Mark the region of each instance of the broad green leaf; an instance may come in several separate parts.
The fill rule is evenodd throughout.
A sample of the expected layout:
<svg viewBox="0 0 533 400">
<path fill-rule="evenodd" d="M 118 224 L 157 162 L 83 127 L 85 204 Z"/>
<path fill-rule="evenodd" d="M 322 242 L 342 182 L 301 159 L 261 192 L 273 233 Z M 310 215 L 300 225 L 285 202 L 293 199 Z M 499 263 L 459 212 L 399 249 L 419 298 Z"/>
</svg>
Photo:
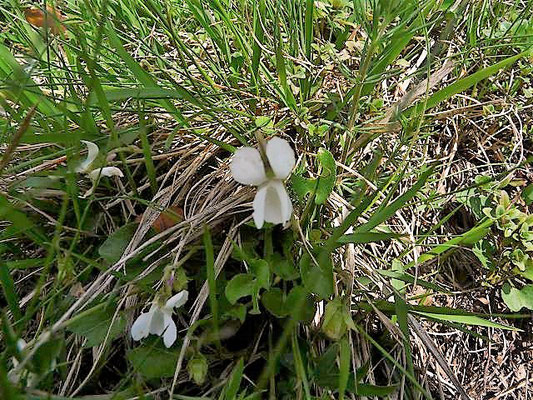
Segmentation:
<svg viewBox="0 0 533 400">
<path fill-rule="evenodd" d="M 250 270 L 257 280 L 257 284 L 264 289 L 268 289 L 270 286 L 270 272 L 269 265 L 267 261 L 263 259 L 255 259 L 249 261 Z"/>
<path fill-rule="evenodd" d="M 115 311 L 115 307 L 107 306 L 103 304 L 94 307 L 74 317 L 68 324 L 67 329 L 74 333 L 87 338 L 87 341 L 83 347 L 92 347 L 101 344 L 105 340 L 109 330 L 108 342 L 124 333 L 125 325 L 125 319 L 122 312 L 119 312 L 114 319 Z"/>
<path fill-rule="evenodd" d="M 272 128 L 273 126 L 273 122 L 271 118 L 267 116 L 257 116 L 255 120 L 255 126 L 259 128 Z"/>
<path fill-rule="evenodd" d="M 287 313 L 293 318 L 299 321 L 311 321 L 314 316 L 315 311 L 314 302 L 312 298 L 304 287 L 300 286 L 294 286 L 289 293 L 285 302 L 285 309 Z"/>
<path fill-rule="evenodd" d="M 532 281 L 533 281 L 533 266 L 529 265 L 524 269 L 526 270 L 522 271 L 521 271 L 517 269 L 518 268 L 513 269 L 513 272 L 522 276 Z"/>
<path fill-rule="evenodd" d="M 173 377 L 179 354 L 179 351 L 163 349 L 153 346 L 143 346 L 135 348 L 127 353 L 127 357 L 134 369 L 140 373 L 145 377 L 149 379 L 154 378 L 168 378 Z"/>
<path fill-rule="evenodd" d="M 301 176 L 296 174 L 292 174 L 290 179 L 291 181 L 291 187 L 294 191 L 301 202 L 302 202 L 306 195 L 315 191 L 317 184 L 317 180 L 313 179 L 305 178 Z"/>
<path fill-rule="evenodd" d="M 54 370 L 56 365 L 56 360 L 60 354 L 65 342 L 64 338 L 54 337 L 38 347 L 37 351 L 36 351 L 31 360 L 32 366 L 36 373 L 40 375 L 46 374 Z"/>
<path fill-rule="evenodd" d="M 328 150 L 321 148 L 318 153 L 317 156 L 321 169 L 321 172 L 316 190 L 315 203 L 318 204 L 324 204 L 331 193 L 335 185 L 336 179 L 336 167 L 335 160 L 333 156 Z"/>
<path fill-rule="evenodd" d="M 533 285 L 531 284 L 525 286 L 521 289 L 517 289 L 513 287 L 510 287 L 508 284 L 503 287 L 501 292 L 503 300 L 510 310 L 516 312 L 520 310 L 525 307 L 530 310 L 533 310 Z"/>
<path fill-rule="evenodd" d="M 204 383 L 207 375 L 208 368 L 208 364 L 207 360 L 205 356 L 198 352 L 194 357 L 187 362 L 187 368 L 189 375 L 189 379 L 199 386 Z"/>
<path fill-rule="evenodd" d="M 302 279 L 305 287 L 310 293 L 313 293 L 323 299 L 327 298 L 333 294 L 333 276 L 332 271 L 327 271 L 311 263 L 311 257 L 307 254 L 303 254 L 300 265 Z"/>
<path fill-rule="evenodd" d="M 282 257 L 279 253 L 274 253 L 269 260 L 270 267 L 273 272 L 284 280 L 293 280 L 299 277 L 299 273 L 296 270 L 291 261 L 286 258 Z"/>
<path fill-rule="evenodd" d="M 277 317 L 282 318 L 286 316 L 287 314 L 283 292 L 280 288 L 271 288 L 270 290 L 262 294 L 261 300 L 266 309 L 272 314 Z"/>
<path fill-rule="evenodd" d="M 235 304 L 240 298 L 252 295 L 255 285 L 255 281 L 254 277 L 250 274 L 238 274 L 231 279 L 227 284 L 225 289 L 225 293 L 226 297 L 231 304 Z"/>
<path fill-rule="evenodd" d="M 98 251 L 101 257 L 109 263 L 112 264 L 120 260 L 123 254 L 123 253 L 134 234 L 137 228 L 138 223 L 129 223 L 118 229 L 109 236 L 100 247 Z"/>
<path fill-rule="evenodd" d="M 522 192 L 522 197 L 525 201 L 527 205 L 529 205 L 533 204 L 533 184 L 529 184 Z"/>
<path fill-rule="evenodd" d="M 324 333 L 330 338 L 334 340 L 338 340 L 342 338 L 349 328 L 345 322 L 345 317 L 344 315 L 346 311 L 343 303 L 340 298 L 336 298 L 326 304 L 323 322 L 321 328 Z"/>
</svg>

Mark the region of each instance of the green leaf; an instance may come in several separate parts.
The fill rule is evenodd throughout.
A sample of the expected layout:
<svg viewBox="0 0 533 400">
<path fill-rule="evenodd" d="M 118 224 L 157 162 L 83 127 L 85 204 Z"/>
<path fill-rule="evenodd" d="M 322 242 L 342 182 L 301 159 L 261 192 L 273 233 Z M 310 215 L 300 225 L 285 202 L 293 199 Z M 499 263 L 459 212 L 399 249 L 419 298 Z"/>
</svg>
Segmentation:
<svg viewBox="0 0 533 400">
<path fill-rule="evenodd" d="M 243 375 L 244 365 L 243 358 L 240 358 L 232 372 L 231 376 L 228 381 L 224 388 L 224 400 L 235 400 L 238 391 L 240 387 Z"/>
<path fill-rule="evenodd" d="M 305 288 L 311 293 L 313 293 L 323 299 L 327 298 L 333 294 L 333 280 L 332 271 L 327 271 L 311 263 L 311 259 L 308 254 L 304 254 L 300 262 L 300 266 L 302 278 Z"/>
<path fill-rule="evenodd" d="M 291 315 L 292 318 L 299 321 L 311 321 L 314 316 L 314 311 L 315 309 L 313 300 L 304 287 L 300 286 L 295 286 L 289 293 L 285 302 L 285 309 L 287 313 Z"/>
<path fill-rule="evenodd" d="M 11 53 L 7 47 L 0 43 L 0 81 L 2 81 L 2 89 L 0 89 L 0 93 L 19 102 L 29 108 L 36 105 L 39 112 L 60 122 L 62 113 L 56 107 L 53 102 L 48 99 L 41 90 L 41 86 L 34 81 L 26 72 L 22 66 L 18 63 L 16 58 Z"/>
<path fill-rule="evenodd" d="M 324 316 L 324 320 L 321 328 L 324 333 L 330 338 L 334 340 L 338 340 L 342 338 L 349 328 L 345 322 L 345 315 L 346 311 L 343 303 L 340 298 L 336 298 L 326 304 Z"/>
<path fill-rule="evenodd" d="M 326 201 L 333 189 L 336 181 L 336 167 L 335 160 L 332 155 L 328 150 L 321 148 L 317 154 L 317 158 L 321 167 L 321 173 L 318 182 L 315 199 L 315 204 L 322 204 Z"/>
<path fill-rule="evenodd" d="M 529 205 L 533 204 L 533 184 L 529 184 L 522 192 L 522 197 L 526 203 L 528 205 Z"/>
<path fill-rule="evenodd" d="M 291 261 L 286 258 L 282 257 L 279 253 L 275 253 L 270 257 L 269 262 L 270 266 L 273 272 L 284 280 L 293 280 L 299 277 L 299 274 L 294 267 Z"/>
<path fill-rule="evenodd" d="M 158 90 L 159 86 L 150 74 L 145 71 L 125 49 L 113 26 L 109 23 L 107 31 L 107 38 L 110 44 L 115 50 L 117 54 L 124 62 L 128 68 L 135 76 L 140 83 L 146 88 L 154 88 Z M 185 120 L 179 110 L 167 99 L 159 100 L 159 104 L 171 114 L 176 116 L 176 117 L 181 123 L 186 124 Z M 122 91 L 123 87 L 119 90 Z"/>
<path fill-rule="evenodd" d="M 533 285 L 530 284 L 525 286 L 520 290 L 509 286 L 507 283 L 502 289 L 502 297 L 505 303 L 511 311 L 516 312 L 520 310 L 525 307 L 530 310 L 533 310 Z"/>
<path fill-rule="evenodd" d="M 396 385 L 386 386 L 379 386 L 368 384 L 358 384 L 353 392 L 359 396 L 376 396 L 379 398 L 383 398 L 396 391 L 397 387 Z"/>
<path fill-rule="evenodd" d="M 418 257 L 418 259 L 407 264 L 402 268 L 405 270 L 430 260 L 439 255 L 455 248 L 461 245 L 472 245 L 478 242 L 486 235 L 487 235 L 494 221 L 491 219 L 486 219 L 468 231 L 459 236 L 456 237 L 436 246 L 428 252 L 424 253 Z"/>
<path fill-rule="evenodd" d="M 227 284 L 225 289 L 225 293 L 226 297 L 231 304 L 235 304 L 240 298 L 252 295 L 255 285 L 255 280 L 253 276 L 249 274 L 238 274 L 231 279 Z"/>
<path fill-rule="evenodd" d="M 168 378 L 173 377 L 179 354 L 179 352 L 166 350 L 157 347 L 153 346 L 144 346 L 135 348 L 127 353 L 127 357 L 134 369 L 140 373 L 145 377 L 149 379 L 154 378 Z"/>
<path fill-rule="evenodd" d="M 376 270 L 380 275 L 388 277 L 393 278 L 393 280 L 399 280 L 404 282 L 414 284 L 416 281 L 416 284 L 427 289 L 433 290 L 439 293 L 451 293 L 446 289 L 438 285 L 427 281 L 409 274 L 408 273 L 404 273 L 398 270 Z M 398 267 L 402 269 L 402 266 Z"/>
<path fill-rule="evenodd" d="M 101 344 L 105 340 L 109 330 L 108 342 L 122 334 L 125 328 L 125 319 L 122 312 L 118 313 L 114 320 L 116 310 L 114 306 L 104 304 L 100 304 L 74 317 L 68 324 L 67 329 L 76 334 L 86 337 L 87 341 L 83 347 L 92 347 Z"/>
<path fill-rule="evenodd" d="M 215 261 L 214 250 L 210 231 L 207 224 L 204 228 L 203 242 L 205 251 L 206 261 L 206 270 L 209 292 L 209 301 L 213 324 L 214 333 L 217 338 L 218 336 L 219 324 L 217 292 L 216 280 Z M 203 365 L 201 357 L 199 357 L 194 368 L 196 372 L 193 374 L 198 380 L 201 375 L 198 371 L 201 369 L 198 365 Z M 219 345 L 218 340 L 216 345 Z"/>
<path fill-rule="evenodd" d="M 105 90 L 103 93 L 108 103 L 109 102 L 119 102 L 131 99 L 180 99 L 185 100 L 195 105 L 200 106 L 199 102 L 185 89 L 178 86 L 176 86 L 173 90 L 156 87 L 125 88 Z M 88 100 L 90 105 L 97 105 L 97 98 L 93 94 Z"/>
<path fill-rule="evenodd" d="M 472 249 L 473 254 L 476 256 L 481 263 L 483 267 L 488 268 L 492 268 L 493 266 L 492 260 L 493 260 L 494 247 L 490 241 L 485 239 L 482 239 L 473 246 Z"/>
<path fill-rule="evenodd" d="M 483 318 L 477 316 L 471 315 L 460 315 L 442 314 L 422 312 L 418 311 L 413 311 L 418 314 L 432 319 L 468 325 L 496 328 L 507 330 L 519 330 L 519 329 L 501 324 L 492 322 Z"/>
<path fill-rule="evenodd" d="M 120 228 L 109 236 L 100 247 L 98 251 L 101 257 L 109 263 L 112 264 L 120 260 L 124 251 L 134 234 L 137 228 L 138 223 L 129 223 Z"/>
<path fill-rule="evenodd" d="M 34 369 L 37 374 L 41 375 L 45 374 L 54 370 L 56 365 L 56 359 L 60 354 L 65 342 L 63 338 L 54 337 L 50 340 L 39 346 L 32 358 L 32 365 Z"/>
<path fill-rule="evenodd" d="M 515 269 L 512 271 L 528 279 L 533 281 L 533 266 L 531 265 L 527 265 L 524 271 L 521 271 L 517 269 Z"/>
<path fill-rule="evenodd" d="M 350 346 L 346 337 L 339 342 L 339 366 L 340 364 L 339 373 L 338 387 L 339 395 L 339 400 L 345 399 L 344 398 L 345 391 L 347 387 L 350 374 L 350 365 L 351 355 Z"/>
<path fill-rule="evenodd" d="M 446 100 L 455 94 L 460 93 L 473 86 L 479 82 L 497 73 L 502 69 L 514 63 L 521 58 L 526 56 L 530 53 L 529 49 L 516 55 L 507 58 L 495 64 L 480 70 L 441 89 L 429 97 L 426 102 L 420 102 L 417 106 L 410 109 L 410 111 L 414 111 L 418 115 L 422 110 L 422 108 L 425 104 L 425 110 L 429 109 Z"/>
<path fill-rule="evenodd" d="M 273 122 L 270 117 L 266 116 L 258 116 L 257 118 L 256 116 L 255 123 L 256 127 L 261 128 L 272 128 L 273 126 Z"/>
<path fill-rule="evenodd" d="M 410 41 L 416 32 L 416 29 L 411 29 L 404 27 L 395 33 L 391 38 L 389 43 L 381 53 L 381 58 L 371 69 L 368 74 L 369 77 L 379 76 L 382 75 L 386 68 L 390 66 L 391 64 L 407 45 Z M 370 82 L 364 84 L 361 91 L 361 95 L 364 96 L 370 94 L 373 88 L 381 81 L 377 79 L 368 79 Z"/>
<path fill-rule="evenodd" d="M 12 313 L 16 320 L 22 319 L 22 313 L 19 307 L 19 300 L 15 290 L 15 285 L 7 264 L 0 260 L 0 285 L 4 294 L 4 298 L 7 302 Z"/>
<path fill-rule="evenodd" d="M 201 354 L 202 353 L 197 353 L 193 358 L 188 361 L 187 366 L 188 371 L 190 380 L 194 381 L 195 384 L 200 386 L 204 383 L 207 375 L 208 369 L 208 363 L 206 357 Z"/>
<path fill-rule="evenodd" d="M 339 245 L 343 245 L 348 243 L 352 243 L 359 244 L 377 242 L 390 240 L 396 238 L 402 237 L 403 235 L 395 233 L 377 232 L 360 232 L 358 233 L 348 234 L 340 237 L 338 241 Z"/>
<path fill-rule="evenodd" d="M 291 181 L 291 187 L 294 191 L 300 201 L 304 201 L 303 200 L 308 193 L 313 193 L 316 187 L 317 181 L 318 180 L 305 178 L 301 176 L 296 174 L 292 174 L 290 179 Z"/>
<path fill-rule="evenodd" d="M 408 190 L 391 203 L 380 207 L 371 217 L 368 222 L 356 228 L 354 233 L 368 232 L 391 217 L 410 200 L 414 197 L 419 190 L 423 187 L 425 183 L 433 173 L 434 168 L 429 168 L 423 172 L 417 182 Z"/>
<path fill-rule="evenodd" d="M 266 309 L 272 314 L 277 317 L 282 318 L 288 315 L 288 311 L 287 313 L 283 291 L 278 288 L 271 288 L 270 290 L 262 294 L 261 300 Z"/>
<path fill-rule="evenodd" d="M 270 272 L 269 265 L 267 261 L 263 259 L 256 259 L 254 260 L 250 260 L 249 263 L 250 270 L 257 280 L 257 284 L 261 287 L 267 290 L 270 286 Z"/>
</svg>

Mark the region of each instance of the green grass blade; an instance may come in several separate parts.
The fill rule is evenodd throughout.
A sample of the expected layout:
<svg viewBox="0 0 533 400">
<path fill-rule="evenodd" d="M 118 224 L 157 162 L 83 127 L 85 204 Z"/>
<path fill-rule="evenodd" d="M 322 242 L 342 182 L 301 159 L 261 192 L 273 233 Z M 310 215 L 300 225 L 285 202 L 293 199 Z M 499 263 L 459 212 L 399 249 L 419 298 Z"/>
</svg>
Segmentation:
<svg viewBox="0 0 533 400">
<path fill-rule="evenodd" d="M 16 321 L 22 318 L 22 313 L 19 307 L 19 300 L 15 290 L 14 282 L 9 271 L 9 269 L 5 262 L 0 261 L 0 282 L 4 295 L 5 300 L 6 300 L 15 320 Z"/>
<path fill-rule="evenodd" d="M 507 58 L 491 66 L 485 68 L 455 82 L 442 89 L 439 90 L 428 98 L 427 101 L 419 103 L 418 105 L 406 111 L 407 115 L 419 115 L 421 112 L 434 107 L 454 95 L 462 92 L 483 80 L 497 73 L 522 58 L 528 56 L 531 52 L 530 48 L 516 55 Z"/>
<path fill-rule="evenodd" d="M 485 327 L 504 329 L 505 330 L 522 331 L 519 329 L 514 327 L 501 324 L 490 321 L 475 315 L 456 315 L 429 313 L 416 311 L 415 313 L 425 317 L 440 321 L 454 322 L 462 324 Z"/>
<path fill-rule="evenodd" d="M 357 233 L 342 235 L 338 240 L 338 245 L 341 246 L 348 243 L 360 244 L 378 242 L 383 241 L 387 241 L 405 236 L 401 234 L 381 232 L 361 232 Z"/>
<path fill-rule="evenodd" d="M 468 231 L 435 247 L 428 252 L 424 253 L 415 261 L 413 261 L 403 266 L 404 271 L 416 265 L 430 260 L 437 256 L 438 256 L 449 250 L 456 248 L 461 245 L 471 245 L 482 239 L 490 231 L 490 227 L 493 225 L 494 221 L 490 219 L 486 219 Z"/>
<path fill-rule="evenodd" d="M 209 300 L 212 317 L 215 342 L 220 347 L 219 330 L 218 303 L 217 297 L 215 263 L 213 246 L 210 232 L 208 227 L 206 224 L 204 228 L 203 242 L 205 251 L 206 259 L 207 278 L 209 291 Z"/>
<path fill-rule="evenodd" d="M 434 173 L 434 168 L 427 168 L 421 175 L 417 182 L 407 191 L 390 204 L 380 208 L 368 221 L 368 222 L 356 228 L 353 232 L 357 233 L 368 232 L 391 217 L 410 200 L 413 198 L 424 185 L 429 178 Z"/>
<path fill-rule="evenodd" d="M 348 385 L 348 380 L 350 376 L 350 366 L 351 354 L 350 345 L 346 337 L 340 341 L 339 346 L 339 379 L 338 386 L 339 396 L 339 400 L 343 400 L 345 397 L 345 392 Z"/>
<path fill-rule="evenodd" d="M 242 358 L 240 358 L 233 370 L 229 380 L 225 387 L 224 392 L 222 398 L 226 400 L 236 400 L 237 393 L 240 387 L 243 375 L 244 367 L 244 362 Z"/>
</svg>

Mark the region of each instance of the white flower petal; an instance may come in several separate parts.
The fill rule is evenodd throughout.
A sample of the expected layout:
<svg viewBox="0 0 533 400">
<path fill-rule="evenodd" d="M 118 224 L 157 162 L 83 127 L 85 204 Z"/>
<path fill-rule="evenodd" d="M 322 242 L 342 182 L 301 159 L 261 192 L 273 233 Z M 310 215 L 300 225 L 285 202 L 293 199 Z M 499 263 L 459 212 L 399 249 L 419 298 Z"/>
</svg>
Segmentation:
<svg viewBox="0 0 533 400">
<path fill-rule="evenodd" d="M 159 335 L 159 336 L 164 332 L 165 328 L 165 313 L 157 307 L 153 312 L 153 313 L 150 324 L 150 331 L 148 331 L 152 334 Z"/>
<path fill-rule="evenodd" d="M 257 149 L 250 147 L 244 147 L 236 150 L 230 165 L 231 174 L 236 181 L 242 184 L 258 186 L 266 181 L 266 175 L 264 165 L 259 152 Z"/>
<path fill-rule="evenodd" d="M 117 176 L 122 177 L 124 176 L 122 172 L 119 168 L 115 167 L 106 167 L 102 168 L 96 169 L 89 173 L 89 177 L 94 181 L 95 180 L 99 177 L 101 177 L 108 176 L 106 177 Z"/>
<path fill-rule="evenodd" d="M 264 209 L 264 221 L 276 224 L 285 223 L 290 219 L 292 212 L 292 204 L 285 188 L 282 182 L 278 180 L 274 180 L 268 183 Z"/>
<path fill-rule="evenodd" d="M 131 335 L 133 340 L 137 341 L 147 337 L 150 329 L 150 324 L 152 317 L 152 312 L 146 312 L 148 313 L 143 313 L 139 315 L 139 316 L 134 323 L 131 328 Z"/>
<path fill-rule="evenodd" d="M 165 318 L 166 328 L 164 333 L 163 338 L 164 343 L 167 348 L 171 347 L 172 345 L 175 341 L 177 337 L 177 328 L 175 323 L 172 319 L 171 316 L 166 315 Z"/>
<path fill-rule="evenodd" d="M 171 312 L 175 308 L 181 307 L 182 306 L 187 302 L 188 298 L 188 292 L 187 290 L 183 290 L 178 293 L 167 300 L 165 307 L 165 308 Z"/>
<path fill-rule="evenodd" d="M 285 180 L 288 177 L 295 165 L 295 154 L 289 143 L 285 140 L 278 137 L 274 137 L 268 141 L 266 145 L 266 154 L 270 165 L 277 179 Z"/>
<path fill-rule="evenodd" d="M 19 352 L 22 352 L 26 346 L 27 344 L 24 339 L 20 338 L 19 338 L 16 343 L 16 347 Z"/>
<path fill-rule="evenodd" d="M 259 188 L 258 189 L 253 202 L 253 216 L 254 222 L 257 228 L 261 229 L 264 223 L 265 219 L 265 204 L 268 188 L 268 184 Z"/>
<path fill-rule="evenodd" d="M 81 142 L 85 144 L 88 148 L 88 152 L 86 160 L 81 163 L 76 167 L 75 171 L 78 172 L 87 172 L 90 166 L 96 158 L 99 152 L 99 148 L 98 147 L 95 143 L 88 141 L 82 140 Z"/>
<path fill-rule="evenodd" d="M 292 202 L 290 198 L 284 185 L 282 183 L 281 185 L 282 193 L 279 193 L 282 204 L 282 206 L 283 224 L 287 223 L 291 218 L 293 210 L 293 207 Z"/>
</svg>

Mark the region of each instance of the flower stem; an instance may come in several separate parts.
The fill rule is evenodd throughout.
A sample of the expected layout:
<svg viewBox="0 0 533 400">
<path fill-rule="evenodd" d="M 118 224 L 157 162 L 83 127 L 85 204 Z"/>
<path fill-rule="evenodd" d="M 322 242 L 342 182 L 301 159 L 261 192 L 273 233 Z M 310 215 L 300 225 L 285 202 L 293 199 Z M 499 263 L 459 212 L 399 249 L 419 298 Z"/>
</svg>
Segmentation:
<svg viewBox="0 0 533 400">
<path fill-rule="evenodd" d="M 262 160 L 265 167 L 265 172 L 268 178 L 270 179 L 274 177 L 274 174 L 267 157 L 266 152 L 266 141 L 264 137 L 261 129 L 256 129 L 255 134 L 258 144 L 258 149 L 260 153 L 261 157 Z"/>
</svg>

